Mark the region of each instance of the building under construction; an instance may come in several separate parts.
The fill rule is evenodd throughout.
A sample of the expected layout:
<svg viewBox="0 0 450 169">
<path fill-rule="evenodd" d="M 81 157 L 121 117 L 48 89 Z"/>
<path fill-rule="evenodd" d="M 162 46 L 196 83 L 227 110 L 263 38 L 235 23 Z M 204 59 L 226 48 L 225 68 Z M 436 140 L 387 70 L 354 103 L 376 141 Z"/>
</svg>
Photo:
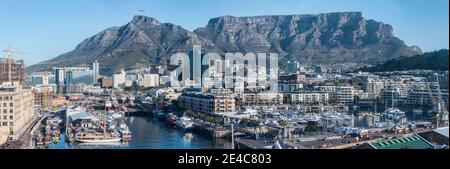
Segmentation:
<svg viewBox="0 0 450 169">
<path fill-rule="evenodd" d="M 23 84 L 25 75 L 25 66 L 23 60 L 15 60 L 11 58 L 0 58 L 0 84 L 4 83 L 2 82 L 20 81 L 21 84 Z"/>
</svg>

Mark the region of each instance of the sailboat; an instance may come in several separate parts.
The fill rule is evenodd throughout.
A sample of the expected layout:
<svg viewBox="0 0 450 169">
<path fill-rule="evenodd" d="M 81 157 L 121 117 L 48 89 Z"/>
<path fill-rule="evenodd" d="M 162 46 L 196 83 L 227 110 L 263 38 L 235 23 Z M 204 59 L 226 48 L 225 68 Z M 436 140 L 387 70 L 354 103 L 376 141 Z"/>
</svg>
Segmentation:
<svg viewBox="0 0 450 169">
<path fill-rule="evenodd" d="M 395 108 L 394 97 L 394 92 L 392 92 L 392 107 L 385 110 L 382 114 L 384 117 L 385 121 L 389 121 L 390 120 L 395 124 L 402 124 L 406 122 L 406 113 L 397 108 Z M 397 90 L 399 90 L 398 88 Z"/>
<path fill-rule="evenodd" d="M 107 133 L 106 114 L 106 111 L 103 118 L 103 133 L 95 132 L 81 132 L 76 134 L 76 138 L 77 142 L 86 143 L 109 143 L 120 142 L 121 140 L 121 138 L 117 136 L 114 136 L 109 133 Z"/>
</svg>

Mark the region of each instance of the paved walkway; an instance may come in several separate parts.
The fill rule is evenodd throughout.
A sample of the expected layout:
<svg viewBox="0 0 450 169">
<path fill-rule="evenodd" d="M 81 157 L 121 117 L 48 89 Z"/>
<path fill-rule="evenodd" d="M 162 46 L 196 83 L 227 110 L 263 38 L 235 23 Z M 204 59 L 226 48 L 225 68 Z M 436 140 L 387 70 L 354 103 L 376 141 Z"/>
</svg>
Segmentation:
<svg viewBox="0 0 450 169">
<path fill-rule="evenodd" d="M 32 147 L 30 147 L 32 139 L 32 134 L 31 132 L 35 125 L 42 120 L 45 116 L 40 117 L 40 119 L 36 114 L 36 117 L 35 115 L 26 126 L 25 128 L 18 132 L 19 138 L 15 141 L 5 143 L 1 148 L 8 149 L 27 149 Z"/>
</svg>

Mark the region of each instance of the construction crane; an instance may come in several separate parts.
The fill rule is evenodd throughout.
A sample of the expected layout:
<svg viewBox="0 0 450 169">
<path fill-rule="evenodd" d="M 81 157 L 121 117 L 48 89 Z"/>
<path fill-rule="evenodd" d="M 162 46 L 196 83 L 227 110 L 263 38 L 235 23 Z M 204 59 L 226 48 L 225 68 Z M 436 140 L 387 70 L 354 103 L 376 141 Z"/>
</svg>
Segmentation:
<svg viewBox="0 0 450 169">
<path fill-rule="evenodd" d="M 12 82 L 12 70 L 13 58 L 13 54 L 22 55 L 29 55 L 29 53 L 22 52 L 20 51 L 16 51 L 11 48 L 11 46 L 9 46 L 8 49 L 2 50 L 7 54 L 6 58 L 7 56 L 8 72 L 8 81 L 11 82 Z"/>
<path fill-rule="evenodd" d="M 435 120 L 437 129 L 439 127 L 444 127 L 449 126 L 448 115 L 449 117 L 448 111 L 446 107 L 445 101 L 442 99 L 442 95 L 441 93 L 438 74 L 437 73 L 435 74 L 436 78 L 436 85 L 437 97 L 434 97 L 431 91 L 431 88 L 429 83 L 428 86 L 428 92 L 430 100 L 433 106 L 433 110 L 436 114 Z"/>
<path fill-rule="evenodd" d="M 437 100 L 438 105 L 436 106 L 440 107 L 438 109 L 439 111 L 437 117 L 437 127 L 445 127 L 449 126 L 448 116 L 449 116 L 448 110 L 447 110 L 445 101 L 442 98 L 441 90 L 440 89 L 439 78 L 439 74 L 436 73 L 435 76 L 436 76 L 437 86 L 438 97 Z"/>
</svg>

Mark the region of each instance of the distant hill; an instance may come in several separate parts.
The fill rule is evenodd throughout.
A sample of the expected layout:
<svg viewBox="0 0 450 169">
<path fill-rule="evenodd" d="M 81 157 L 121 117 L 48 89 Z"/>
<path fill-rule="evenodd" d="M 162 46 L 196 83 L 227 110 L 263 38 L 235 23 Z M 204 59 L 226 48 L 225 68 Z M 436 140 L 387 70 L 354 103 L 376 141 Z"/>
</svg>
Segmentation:
<svg viewBox="0 0 450 169">
<path fill-rule="evenodd" d="M 432 52 L 428 52 L 423 54 L 410 57 L 402 57 L 398 59 L 394 59 L 390 60 L 383 64 L 378 65 L 373 67 L 363 68 L 359 71 L 375 72 L 390 71 L 395 71 L 412 70 L 416 69 L 431 70 L 449 70 L 449 49 L 440 49 L 442 50 Z"/>
</svg>

